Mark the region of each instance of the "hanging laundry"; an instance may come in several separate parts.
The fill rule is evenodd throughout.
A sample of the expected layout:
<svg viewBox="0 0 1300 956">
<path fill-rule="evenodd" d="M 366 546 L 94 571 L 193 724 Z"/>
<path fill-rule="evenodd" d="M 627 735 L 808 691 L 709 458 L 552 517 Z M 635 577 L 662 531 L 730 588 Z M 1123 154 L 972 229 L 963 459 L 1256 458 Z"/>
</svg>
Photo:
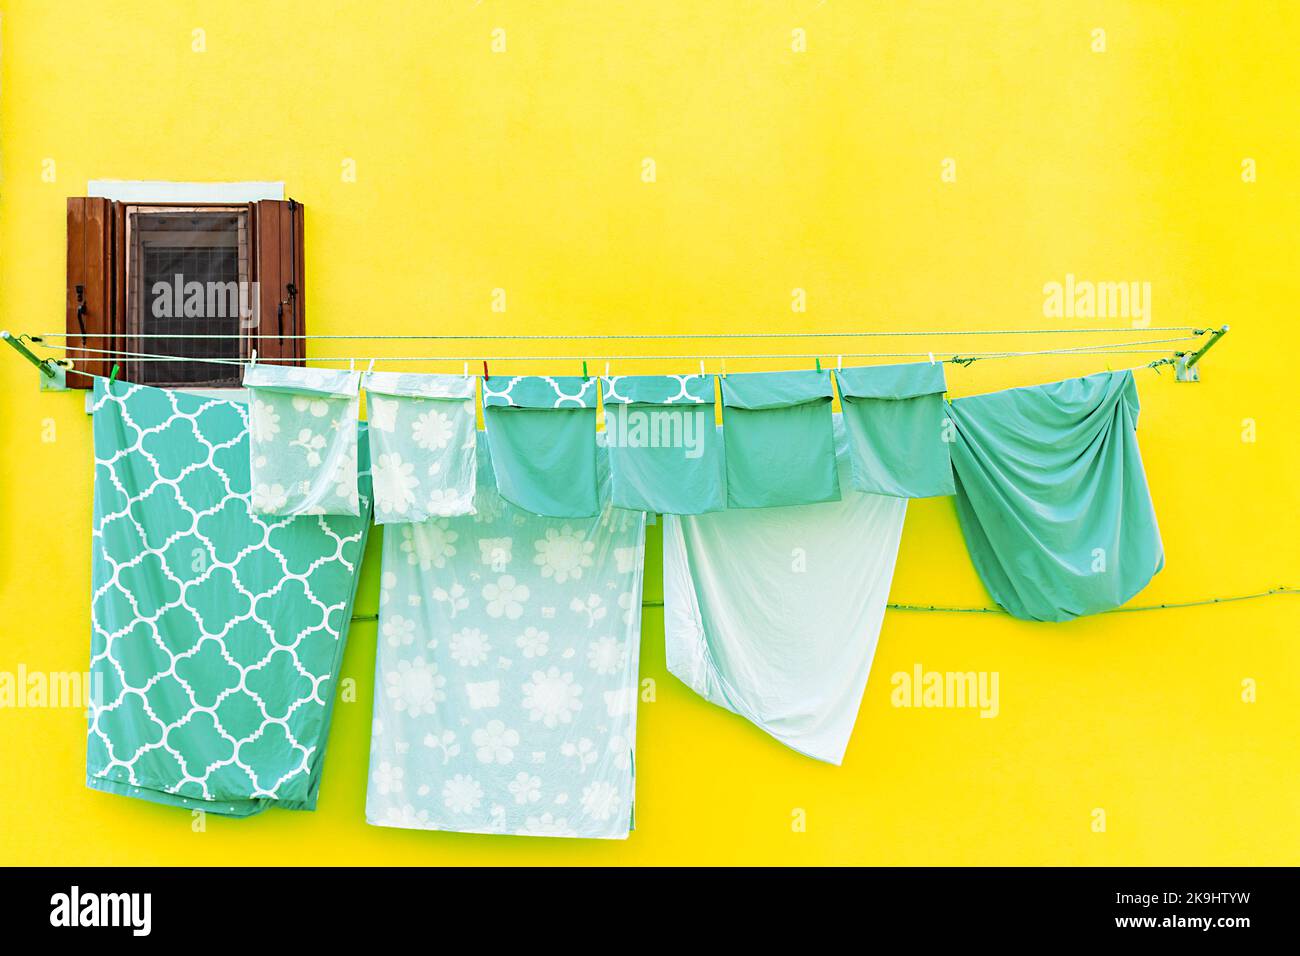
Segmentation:
<svg viewBox="0 0 1300 956">
<path fill-rule="evenodd" d="M 828 371 L 792 371 L 727 375 L 721 381 L 728 503 L 730 508 L 757 508 L 795 505 L 840 500 L 840 491 L 832 432 L 832 386 Z"/>
<path fill-rule="evenodd" d="M 370 515 L 264 518 L 249 512 L 248 411 L 240 404 L 173 391 L 95 380 L 93 418 L 96 465 L 92 549 L 92 685 L 100 689 L 90 709 L 86 780 L 93 789 L 240 817 L 270 807 L 314 809 L 333 703 Z M 368 503 L 369 486 L 363 460 L 361 501 Z"/>
<path fill-rule="evenodd" d="M 954 494 L 954 487 L 949 449 L 955 434 L 943 398 L 946 386 L 942 363 L 916 363 L 903 365 L 848 368 L 835 372 L 852 456 L 852 485 L 860 491 L 905 498 L 918 498 Z"/>
<path fill-rule="evenodd" d="M 664 516 L 663 549 L 666 651 L 668 670 L 704 698 L 745 718 L 786 745 L 806 755 L 838 765 L 842 760 L 860 707 L 884 615 L 907 504 L 905 499 L 859 493 L 849 486 L 840 501 L 795 507 L 729 511 L 692 517 Z M 843 426 L 836 417 L 835 436 L 840 466 L 846 480 L 850 468 Z"/>
<path fill-rule="evenodd" d="M 610 455 L 612 504 L 616 507 L 660 513 L 697 514 L 726 509 L 726 480 L 722 441 L 715 422 L 715 377 L 710 375 L 667 375 L 663 376 L 616 376 L 603 379 L 606 439 Z"/>
<path fill-rule="evenodd" d="M 598 386 L 596 377 L 495 377 L 483 379 L 483 398 L 486 432 L 494 466 L 495 484 L 504 499 L 533 514 L 556 517 L 591 517 L 601 512 L 596 471 L 596 418 Z"/>
<path fill-rule="evenodd" d="M 995 602 L 1018 618 L 1058 622 L 1117 607 L 1141 590 L 1164 565 L 1163 548 L 1136 438 L 1139 403 L 1132 371 L 1120 371 L 953 400 L 950 411 L 958 437 L 952 448 L 958 517 L 973 563 Z"/>
<path fill-rule="evenodd" d="M 476 469 L 475 379 L 468 376 L 368 372 L 361 382 L 367 393 L 368 429 L 373 475 L 375 524 L 423 521 L 431 517 L 472 514 Z"/>
<path fill-rule="evenodd" d="M 255 514 L 282 516 L 302 514 L 360 515 L 357 482 L 357 431 L 360 373 L 339 370 L 261 364 L 245 366 L 243 384 L 250 390 L 250 447 L 252 486 L 251 508 Z"/>
<path fill-rule="evenodd" d="M 625 839 L 632 824 L 635 733 L 645 514 L 610 507 L 589 519 L 548 519 L 518 509 L 497 495 L 489 454 L 481 454 L 474 515 L 400 526 L 385 533 L 367 819 L 373 825 L 480 833 Z M 608 482 L 608 465 L 601 450 L 601 481 Z"/>
</svg>

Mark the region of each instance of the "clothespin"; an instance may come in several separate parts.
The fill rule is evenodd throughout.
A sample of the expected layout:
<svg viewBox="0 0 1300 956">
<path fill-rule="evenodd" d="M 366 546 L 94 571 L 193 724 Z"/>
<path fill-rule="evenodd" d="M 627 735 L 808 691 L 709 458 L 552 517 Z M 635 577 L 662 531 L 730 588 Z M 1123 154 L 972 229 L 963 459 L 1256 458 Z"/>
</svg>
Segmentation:
<svg viewBox="0 0 1300 956">
<path fill-rule="evenodd" d="M 935 360 L 933 352 L 929 352 L 928 355 L 930 364 L 933 365 L 935 364 Z"/>
<path fill-rule="evenodd" d="M 250 359 L 250 367 L 256 365 L 257 361 L 257 350 L 252 348 Z"/>
<path fill-rule="evenodd" d="M 120 366 L 115 363 L 110 372 L 109 381 L 110 387 L 115 382 L 120 370 Z"/>
<path fill-rule="evenodd" d="M 374 369 L 376 361 L 376 358 L 372 357 L 369 362 L 367 374 L 372 373 Z"/>
<path fill-rule="evenodd" d="M 469 378 L 468 367 L 468 361 L 463 363 L 463 377 Z"/>
<path fill-rule="evenodd" d="M 349 371 L 351 372 L 355 371 L 355 358 L 349 358 Z"/>
<path fill-rule="evenodd" d="M 815 362 L 816 370 L 819 374 L 822 370 L 821 367 L 820 358 L 815 356 Z"/>
<path fill-rule="evenodd" d="M 702 378 L 705 374 L 705 363 L 703 359 L 699 359 L 699 373 Z"/>
<path fill-rule="evenodd" d="M 483 377 L 486 382 L 490 378 L 488 368 L 488 364 L 486 360 L 483 360 Z"/>
<path fill-rule="evenodd" d="M 721 376 L 726 379 L 727 376 L 726 365 L 726 361 L 725 357 L 720 359 L 721 367 Z"/>
<path fill-rule="evenodd" d="M 587 362 L 584 360 L 582 363 L 582 376 L 585 382 L 588 379 Z"/>
<path fill-rule="evenodd" d="M 609 379 L 610 373 L 610 362 L 607 361 L 605 364 L 605 377 Z"/>
<path fill-rule="evenodd" d="M 837 358 L 837 371 L 842 371 L 842 363 L 843 355 L 838 355 Z"/>
</svg>

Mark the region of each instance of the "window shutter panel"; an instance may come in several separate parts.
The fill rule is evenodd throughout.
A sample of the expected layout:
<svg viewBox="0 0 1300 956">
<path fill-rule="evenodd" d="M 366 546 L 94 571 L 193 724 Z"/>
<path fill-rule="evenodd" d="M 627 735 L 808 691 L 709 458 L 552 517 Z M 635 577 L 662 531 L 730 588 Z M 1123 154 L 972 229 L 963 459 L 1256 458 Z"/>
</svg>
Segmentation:
<svg viewBox="0 0 1300 956">
<path fill-rule="evenodd" d="M 290 337 L 305 335 L 303 264 L 304 210 L 302 204 L 291 200 L 264 200 L 254 203 L 256 281 L 258 285 L 258 325 L 256 332 L 263 337 L 253 342 L 260 358 L 288 360 L 276 363 L 302 365 L 306 352 L 304 339 Z"/>
<path fill-rule="evenodd" d="M 69 197 L 67 201 L 66 344 L 75 347 L 110 350 L 120 348 L 121 330 L 118 317 L 125 314 L 118 307 L 117 269 L 119 237 L 115 234 L 121 211 L 113 201 L 98 197 Z M 109 375 L 114 359 L 74 349 L 67 352 L 78 370 L 96 375 Z M 93 384 L 86 375 L 68 375 L 67 383 L 70 388 L 89 388 Z"/>
</svg>

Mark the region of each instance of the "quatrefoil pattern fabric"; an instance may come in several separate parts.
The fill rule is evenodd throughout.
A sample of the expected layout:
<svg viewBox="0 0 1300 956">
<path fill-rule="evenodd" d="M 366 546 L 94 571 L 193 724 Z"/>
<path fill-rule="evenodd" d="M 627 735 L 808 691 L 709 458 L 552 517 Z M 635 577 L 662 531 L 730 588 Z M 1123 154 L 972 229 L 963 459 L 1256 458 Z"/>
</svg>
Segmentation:
<svg viewBox="0 0 1300 956">
<path fill-rule="evenodd" d="M 96 379 L 94 404 L 95 498 L 92 546 L 92 686 L 99 688 L 89 716 L 87 775 L 91 788 L 229 815 L 248 815 L 272 805 L 295 809 L 314 809 L 339 668 L 369 524 L 369 485 L 362 484 L 363 515 L 267 518 L 250 513 L 248 410 L 238 403 Z"/>
<path fill-rule="evenodd" d="M 368 410 L 370 457 L 373 464 L 374 514 L 376 524 L 424 521 L 432 517 L 472 514 L 476 477 L 475 379 L 467 376 L 368 372 L 363 379 Z"/>
<path fill-rule="evenodd" d="M 252 480 L 251 509 L 257 514 L 277 516 L 308 514 L 359 515 L 357 422 L 359 414 L 360 373 L 328 369 L 261 365 L 246 367 L 243 382 L 250 392 L 250 457 Z"/>
<path fill-rule="evenodd" d="M 550 519 L 527 513 L 502 500 L 494 486 L 490 462 L 481 454 L 475 515 L 392 527 L 385 531 L 367 821 L 375 825 L 479 833 L 625 839 L 632 823 L 636 702 L 645 515 L 612 507 L 589 519 Z"/>
</svg>

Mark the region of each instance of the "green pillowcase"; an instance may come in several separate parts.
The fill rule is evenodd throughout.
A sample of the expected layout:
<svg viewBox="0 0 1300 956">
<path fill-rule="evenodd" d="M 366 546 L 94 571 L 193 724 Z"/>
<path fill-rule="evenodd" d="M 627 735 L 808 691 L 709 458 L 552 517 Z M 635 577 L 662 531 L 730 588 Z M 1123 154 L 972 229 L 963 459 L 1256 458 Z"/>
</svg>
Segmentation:
<svg viewBox="0 0 1300 956">
<path fill-rule="evenodd" d="M 736 374 L 721 378 L 728 505 L 732 508 L 776 507 L 840 500 L 840 492 L 834 448 L 831 401 L 833 393 L 829 372 L 813 371 Z"/>
<path fill-rule="evenodd" d="M 252 481 L 251 509 L 256 514 L 282 516 L 305 514 L 360 514 L 357 485 L 357 431 L 360 373 L 328 369 L 259 364 L 245 367 L 243 383 L 250 391 L 250 454 Z"/>
<path fill-rule="evenodd" d="M 488 377 L 482 380 L 485 424 L 498 491 L 508 502 L 535 514 L 550 517 L 592 517 L 601 511 L 596 461 L 596 424 L 598 381 L 595 377 Z"/>
<path fill-rule="evenodd" d="M 726 481 L 723 443 L 715 421 L 715 377 L 710 375 L 670 375 L 662 376 L 616 376 L 603 379 L 606 442 L 610 451 L 612 503 L 615 507 L 669 514 L 698 514 L 726 509 Z"/>
<path fill-rule="evenodd" d="M 362 383 L 367 393 L 368 429 L 373 475 L 376 524 L 424 521 L 432 517 L 473 514 L 476 465 L 475 379 L 467 376 L 367 372 Z"/>
<path fill-rule="evenodd" d="M 955 435 L 943 397 L 946 388 L 943 365 L 939 363 L 916 363 L 903 365 L 847 368 L 835 372 L 851 451 L 853 487 L 865 492 L 903 498 L 917 498 L 954 494 L 950 447 Z"/>
</svg>

